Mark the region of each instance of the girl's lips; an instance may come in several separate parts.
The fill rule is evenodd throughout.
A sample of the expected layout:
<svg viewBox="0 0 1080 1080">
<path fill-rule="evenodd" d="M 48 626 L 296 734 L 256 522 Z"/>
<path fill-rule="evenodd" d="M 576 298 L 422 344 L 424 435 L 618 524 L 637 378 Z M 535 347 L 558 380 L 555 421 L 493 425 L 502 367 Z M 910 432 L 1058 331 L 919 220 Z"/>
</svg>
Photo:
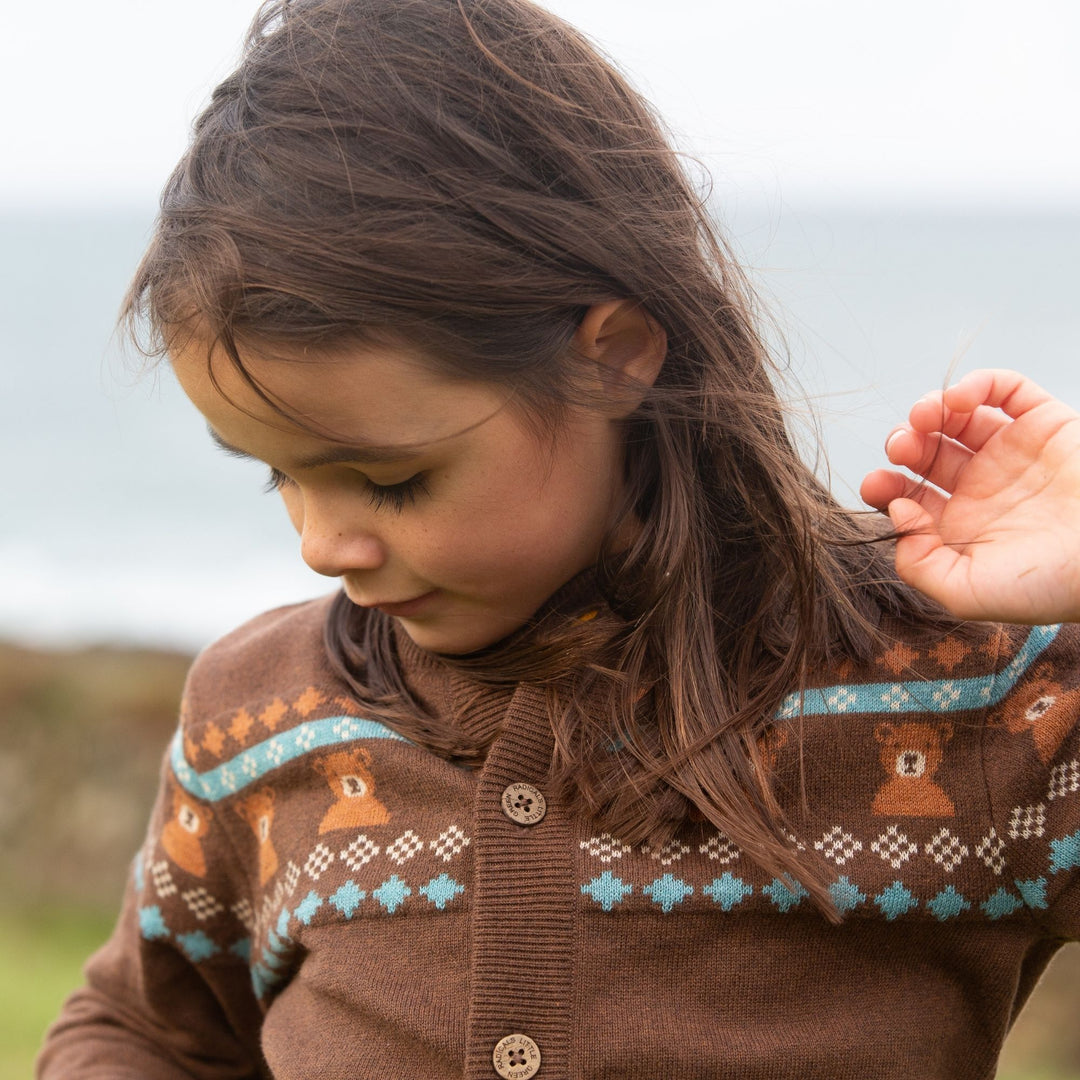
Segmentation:
<svg viewBox="0 0 1080 1080">
<path fill-rule="evenodd" d="M 436 594 L 437 590 L 432 590 L 415 598 L 400 602 L 388 602 L 366 605 L 377 608 L 388 615 L 399 617 L 408 617 L 419 613 Z"/>
</svg>

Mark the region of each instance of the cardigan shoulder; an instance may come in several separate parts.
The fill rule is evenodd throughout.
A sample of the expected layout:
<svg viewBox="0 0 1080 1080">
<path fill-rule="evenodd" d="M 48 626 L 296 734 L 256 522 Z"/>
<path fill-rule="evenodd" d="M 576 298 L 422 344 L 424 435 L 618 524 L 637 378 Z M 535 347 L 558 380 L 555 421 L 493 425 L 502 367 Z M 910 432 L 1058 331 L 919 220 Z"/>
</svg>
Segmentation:
<svg viewBox="0 0 1080 1080">
<path fill-rule="evenodd" d="M 297 604 L 281 607 L 256 616 L 206 648 L 194 661 L 186 681 L 181 709 L 181 719 L 184 729 L 231 722 L 237 712 L 256 710 L 271 731 L 281 725 L 290 710 L 310 711 L 316 698 L 341 695 L 343 688 L 329 666 L 323 642 L 323 629 L 333 596 L 328 596 Z"/>
</svg>

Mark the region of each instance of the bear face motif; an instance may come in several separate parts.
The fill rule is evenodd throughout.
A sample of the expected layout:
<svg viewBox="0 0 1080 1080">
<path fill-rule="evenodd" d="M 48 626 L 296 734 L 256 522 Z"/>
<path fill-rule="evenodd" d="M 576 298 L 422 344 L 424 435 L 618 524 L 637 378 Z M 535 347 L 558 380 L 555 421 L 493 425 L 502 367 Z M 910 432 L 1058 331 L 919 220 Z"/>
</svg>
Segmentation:
<svg viewBox="0 0 1080 1080">
<path fill-rule="evenodd" d="M 922 816 L 951 817 L 955 815 L 955 808 L 948 794 L 932 779 L 943 761 L 945 744 L 952 738 L 953 730 L 950 722 L 937 725 L 925 722 L 905 722 L 900 724 L 882 723 L 875 728 L 875 738 L 881 745 L 879 757 L 888 777 L 878 790 L 872 805 L 872 813 L 877 816 Z"/>
<path fill-rule="evenodd" d="M 1054 669 L 1048 664 L 1042 664 L 1034 671 L 1032 680 L 1018 689 L 1016 694 L 1006 703 L 1004 715 L 1005 726 L 1011 734 L 1030 733 L 1037 755 L 1042 763 L 1050 764 L 1074 725 L 1077 711 L 1080 706 L 1080 689 L 1066 689 L 1062 683 L 1053 679 Z"/>
<path fill-rule="evenodd" d="M 259 847 L 259 866 L 260 884 L 265 885 L 279 867 L 278 856 L 271 840 L 271 835 L 274 813 L 275 793 L 272 788 L 264 787 L 235 806 L 236 813 L 252 827 Z"/>
<path fill-rule="evenodd" d="M 334 830 L 382 824 L 389 822 L 389 814 L 386 808 L 374 795 L 375 779 L 368 767 L 371 761 L 370 753 L 362 746 L 329 754 L 316 760 L 313 767 L 326 778 L 336 801 L 320 823 L 319 834 Z"/>
<path fill-rule="evenodd" d="M 174 788 L 172 794 L 172 817 L 162 829 L 161 844 L 167 855 L 175 864 L 194 876 L 205 877 L 206 865 L 201 840 L 209 831 L 212 814 L 209 808 L 198 803 L 179 788 Z"/>
</svg>

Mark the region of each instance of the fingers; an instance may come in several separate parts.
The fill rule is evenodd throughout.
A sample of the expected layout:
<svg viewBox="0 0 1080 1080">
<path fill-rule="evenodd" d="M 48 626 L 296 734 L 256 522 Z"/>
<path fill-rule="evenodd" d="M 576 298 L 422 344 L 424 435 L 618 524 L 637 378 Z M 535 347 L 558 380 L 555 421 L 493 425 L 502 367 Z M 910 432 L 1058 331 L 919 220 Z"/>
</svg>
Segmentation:
<svg viewBox="0 0 1080 1080">
<path fill-rule="evenodd" d="M 982 369 L 970 373 L 944 391 L 933 391 L 920 398 L 911 408 L 907 423 L 894 428 L 885 443 L 890 462 L 910 468 L 948 490 L 952 489 L 952 479 L 970 456 L 958 451 L 957 446 L 976 453 L 1022 415 L 1049 403 L 1068 416 L 1076 415 L 1034 382 L 1019 373 L 1003 369 Z M 921 437 L 940 435 L 954 441 L 954 447 L 939 438 L 926 439 Z M 938 476 L 931 476 L 928 470 L 936 459 Z"/>
<path fill-rule="evenodd" d="M 981 369 L 969 373 L 944 392 L 944 400 L 949 408 L 962 412 L 972 412 L 980 405 L 998 409 L 1014 419 L 1041 405 L 1054 400 L 1053 396 L 1033 381 L 1018 372 L 1005 369 Z"/>
<path fill-rule="evenodd" d="M 960 564 L 960 555 L 944 544 L 929 513 L 915 501 L 902 498 L 893 501 L 889 506 L 889 514 L 896 531 L 903 534 L 896 544 L 895 560 L 897 572 L 901 579 L 960 614 L 958 598 L 953 595 L 952 583 Z"/>
<path fill-rule="evenodd" d="M 974 452 L 959 444 L 936 433 L 927 435 L 901 428 L 893 432 L 886 444 L 886 453 L 891 463 L 908 469 L 945 491 L 952 493 L 956 488 L 959 476 L 974 456 Z"/>
<path fill-rule="evenodd" d="M 939 432 L 961 443 L 972 451 L 980 450 L 988 440 L 1011 423 L 1011 418 L 998 409 L 985 405 L 977 405 L 972 411 L 962 411 L 945 405 L 945 396 L 940 390 L 922 397 L 912 408 L 909 414 L 909 425 L 913 430 L 924 433 Z"/>
<path fill-rule="evenodd" d="M 1025 424 L 1038 423 L 1038 429 L 1026 427 L 1025 431 L 1037 431 L 1045 443 L 1052 429 L 1079 419 L 1078 414 L 1028 378 L 1016 372 L 1002 369 L 985 369 L 972 372 L 944 391 L 933 391 L 923 396 L 912 406 L 906 423 L 894 428 L 885 443 L 890 460 L 928 476 L 926 470 L 932 454 L 943 455 L 947 444 L 939 440 L 925 441 L 924 436 L 945 436 L 959 446 L 976 453 L 995 437 L 1004 433 L 1018 420 L 1026 416 Z M 963 455 L 952 453 L 948 459 L 953 474 L 964 461 Z M 900 456 L 893 453 L 894 443 Z M 946 481 L 940 486 L 952 488 Z"/>
<path fill-rule="evenodd" d="M 937 522 L 947 503 L 947 498 L 939 491 L 922 482 L 892 470 L 879 469 L 872 472 L 865 477 L 860 488 L 860 496 L 869 505 L 880 511 L 891 510 L 891 504 L 897 500 L 912 500 L 926 511 L 932 521 Z"/>
</svg>

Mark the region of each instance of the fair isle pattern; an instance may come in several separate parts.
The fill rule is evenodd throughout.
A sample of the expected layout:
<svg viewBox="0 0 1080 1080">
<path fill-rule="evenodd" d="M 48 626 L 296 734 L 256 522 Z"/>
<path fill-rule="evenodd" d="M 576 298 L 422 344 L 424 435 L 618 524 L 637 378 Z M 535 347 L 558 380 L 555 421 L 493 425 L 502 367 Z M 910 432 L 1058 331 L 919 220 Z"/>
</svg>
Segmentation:
<svg viewBox="0 0 1080 1080">
<path fill-rule="evenodd" d="M 970 886 L 949 883 L 922 897 L 898 878 L 884 887 L 861 884 L 856 873 L 839 875 L 829 888 L 838 911 L 844 915 L 867 905 L 889 921 L 911 913 L 927 912 L 942 923 L 968 912 L 994 921 L 1025 909 L 1042 910 L 1047 908 L 1046 890 L 1054 875 L 1080 867 L 1080 831 L 1049 841 L 1045 848 L 1046 872 L 1035 878 L 1000 880 L 1006 867 L 1005 845 L 992 827 L 977 843 L 967 843 L 947 828 L 939 828 L 921 848 L 894 824 L 865 844 L 839 825 L 828 830 L 813 846 L 840 867 L 865 848 L 894 870 L 901 868 L 918 870 L 929 863 L 949 876 L 971 855 L 996 877 L 983 886 L 979 896 L 973 894 Z M 690 904 L 693 897 L 705 898 L 726 913 L 742 907 L 754 896 L 760 897 L 779 915 L 799 910 L 808 893 L 798 882 L 773 879 L 768 885 L 758 886 L 728 870 L 705 881 L 689 867 L 677 874 L 668 871 L 648 882 L 632 881 L 628 867 L 624 877 L 607 868 L 580 885 L 580 892 L 606 913 L 635 906 L 627 899 L 640 897 L 638 908 L 657 908 L 666 915 L 679 910 L 701 910 L 702 903 Z M 634 850 L 605 833 L 580 844 L 581 849 L 602 863 L 612 863 L 611 851 L 618 851 L 620 859 Z M 654 850 L 645 844 L 637 851 L 668 866 L 690 852 L 686 845 Z M 699 846 L 701 854 L 709 854 L 722 835 Z M 699 861 L 695 868 L 706 869 Z"/>
<path fill-rule="evenodd" d="M 920 898 L 899 879 L 871 896 L 845 874 L 828 886 L 838 910 L 843 916 L 865 904 L 872 904 L 889 922 L 912 911 L 926 910 L 942 923 L 974 909 L 993 921 L 1023 909 L 1043 910 L 1047 908 L 1048 877 L 1012 881 L 1015 892 L 1002 885 L 986 898 L 968 897 L 950 883 L 930 897 Z M 580 886 L 580 892 L 607 913 L 618 909 L 629 896 L 640 895 L 667 915 L 695 895 L 709 897 L 713 905 L 727 914 L 755 895 L 754 885 L 728 871 L 706 883 L 698 883 L 667 873 L 643 886 L 633 885 L 608 869 Z M 809 894 L 800 883 L 776 878 L 756 891 L 781 915 L 796 911 Z M 1055 850 L 1050 862 L 1051 873 L 1080 866 L 1080 835 L 1079 831 L 1073 836 L 1054 842 Z"/>
<path fill-rule="evenodd" d="M 405 738 L 380 722 L 341 715 L 304 722 L 290 729 L 249 747 L 227 762 L 206 772 L 199 773 L 188 762 L 184 753 L 184 742 L 180 730 L 174 735 L 170 749 L 171 767 L 178 781 L 189 794 L 208 802 L 217 802 L 256 783 L 272 771 L 315 750 L 361 739 L 387 739 L 406 742 Z"/>
<path fill-rule="evenodd" d="M 317 891 L 309 888 L 295 906 L 285 905 L 264 920 L 274 928 L 267 930 L 265 944 L 256 957 L 251 957 L 252 937 L 243 937 L 223 944 L 202 930 L 180 934 L 169 928 L 160 905 L 145 905 L 138 910 L 141 936 L 149 941 L 173 941 L 191 962 L 198 963 L 228 952 L 248 961 L 255 994 L 261 998 L 283 979 L 296 943 L 297 923 L 304 927 L 310 926 L 319 915 L 324 920 L 350 921 L 359 913 L 373 915 L 392 915 L 417 908 L 442 912 L 459 905 L 466 886 L 444 872 L 426 881 L 411 883 L 393 873 L 373 889 L 364 890 L 351 877 L 333 890 Z M 204 908 L 215 914 L 225 910 L 217 900 L 202 890 Z M 249 917 L 243 921 L 250 933 Z"/>
<path fill-rule="evenodd" d="M 255 994 L 261 998 L 284 981 L 290 969 L 297 945 L 303 945 L 303 930 L 317 922 L 348 922 L 357 917 L 454 911 L 463 905 L 466 885 L 447 871 L 410 878 L 402 869 L 424 851 L 441 862 L 450 862 L 467 848 L 471 839 L 457 824 L 451 824 L 437 834 L 426 838 L 409 829 L 381 847 L 361 833 L 339 850 L 319 840 L 301 863 L 290 861 L 273 889 L 263 897 L 257 913 L 247 897 L 232 905 L 229 912 L 244 929 L 244 937 L 228 936 L 217 918 L 226 912 L 225 905 L 202 885 L 180 894 L 185 909 L 196 921 L 196 929 L 175 925 L 183 909 L 165 909 L 155 901 L 179 892 L 166 863 L 149 861 L 141 851 L 131 867 L 135 885 L 145 898 L 138 914 L 141 937 L 150 942 L 171 942 L 194 964 L 227 954 L 241 957 L 248 965 Z M 346 871 L 327 884 L 319 882 L 336 864 Z M 371 865 L 370 882 L 355 872 Z"/>
<path fill-rule="evenodd" d="M 382 856 L 397 866 L 403 865 L 427 849 L 444 862 L 449 862 L 463 851 L 470 843 L 470 839 L 458 825 L 452 823 L 435 837 L 425 840 L 412 830 L 408 830 L 383 847 L 361 833 L 344 847 L 336 851 L 321 840 L 310 851 L 301 870 L 310 880 L 317 881 L 338 860 L 354 873 Z M 293 863 L 287 876 L 294 887 L 301 871 Z"/>
<path fill-rule="evenodd" d="M 777 714 L 781 718 L 839 713 L 950 713 L 987 707 L 1001 701 L 1058 634 L 1060 625 L 1033 627 L 1020 650 L 999 673 L 975 678 L 859 684 L 840 684 L 788 695 Z M 182 733 L 175 734 L 170 750 L 172 769 L 181 786 L 190 794 L 211 804 L 246 789 L 274 770 L 314 750 L 357 740 L 387 739 L 408 742 L 399 734 L 378 721 L 340 715 L 305 722 L 247 747 L 230 760 L 201 773 L 187 761 Z M 666 866 L 681 856 L 672 849 L 656 855 Z M 1062 788 L 1077 782 L 1073 775 L 1060 777 Z"/>
<path fill-rule="evenodd" d="M 951 713 L 980 709 L 997 704 L 1003 700 L 1042 652 L 1054 641 L 1061 628 L 1060 624 L 1034 627 L 1017 653 L 1000 672 L 979 677 L 917 681 L 913 680 L 859 684 L 842 684 L 791 693 L 784 701 L 777 714 L 780 719 L 841 713 Z"/>
</svg>

